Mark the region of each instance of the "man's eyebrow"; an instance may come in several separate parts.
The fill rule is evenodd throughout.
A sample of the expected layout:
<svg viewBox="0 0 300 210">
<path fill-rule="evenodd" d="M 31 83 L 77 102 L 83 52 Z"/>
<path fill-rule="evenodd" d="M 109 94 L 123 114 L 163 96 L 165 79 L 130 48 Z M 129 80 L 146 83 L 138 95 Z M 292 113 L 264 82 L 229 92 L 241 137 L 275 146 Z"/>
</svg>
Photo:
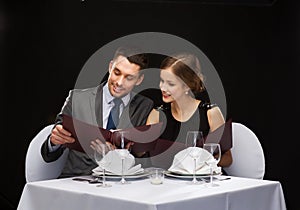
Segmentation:
<svg viewBox="0 0 300 210">
<path fill-rule="evenodd" d="M 121 73 L 124 74 L 127 78 L 129 76 L 134 77 L 139 75 L 139 73 L 127 74 Z M 115 71 L 122 72 L 119 68 L 115 67 L 112 69 Z"/>
<path fill-rule="evenodd" d="M 113 70 L 117 70 L 120 71 L 120 69 L 116 66 L 114 66 Z"/>
</svg>

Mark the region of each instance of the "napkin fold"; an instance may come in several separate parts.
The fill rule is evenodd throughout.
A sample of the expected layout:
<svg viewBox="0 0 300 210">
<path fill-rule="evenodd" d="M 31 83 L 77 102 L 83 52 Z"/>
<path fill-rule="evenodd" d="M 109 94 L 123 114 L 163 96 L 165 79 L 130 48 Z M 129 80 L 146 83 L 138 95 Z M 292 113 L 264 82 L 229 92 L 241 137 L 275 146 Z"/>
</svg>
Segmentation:
<svg viewBox="0 0 300 210">
<path fill-rule="evenodd" d="M 108 152 L 101 162 L 103 161 L 107 161 L 107 164 L 105 168 L 107 174 L 120 175 L 122 174 L 122 162 L 120 154 L 118 154 L 117 150 L 113 150 Z M 125 158 L 124 161 L 124 175 L 132 175 L 140 173 L 141 173 L 145 170 L 141 167 L 141 164 L 135 165 L 135 159 L 133 155 L 129 153 Z M 100 175 L 102 175 L 103 170 L 102 168 L 98 166 L 92 170 L 95 174 Z"/>
<path fill-rule="evenodd" d="M 215 173 L 221 173 L 221 167 L 218 167 L 216 161 L 212 155 L 206 150 L 198 147 L 190 147 L 188 148 L 183 150 L 177 153 L 174 157 L 172 164 L 168 170 L 168 171 L 179 174 L 186 174 L 186 175 L 195 173 L 194 172 L 194 160 L 191 155 L 193 153 L 197 155 L 198 156 L 196 162 L 196 174 L 201 175 L 211 174 L 210 173 L 210 168 L 208 164 L 212 164 L 214 174 Z"/>
</svg>

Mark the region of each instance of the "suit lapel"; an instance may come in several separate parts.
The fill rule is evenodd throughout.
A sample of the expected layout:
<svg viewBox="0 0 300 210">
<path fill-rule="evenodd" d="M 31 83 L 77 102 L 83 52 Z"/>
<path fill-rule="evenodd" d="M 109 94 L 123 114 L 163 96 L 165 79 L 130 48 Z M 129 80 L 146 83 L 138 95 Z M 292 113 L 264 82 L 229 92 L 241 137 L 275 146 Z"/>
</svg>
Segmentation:
<svg viewBox="0 0 300 210">
<path fill-rule="evenodd" d="M 94 122 L 98 122 L 97 123 L 99 127 L 103 127 L 102 105 L 103 97 L 103 92 L 102 90 L 103 86 L 102 84 L 98 86 L 93 93 L 93 95 L 90 99 L 91 110 L 95 112 L 94 113 L 93 116 L 95 117 Z"/>
<path fill-rule="evenodd" d="M 133 93 L 131 93 L 130 98 L 130 100 L 128 104 L 124 109 L 120 117 L 119 125 L 118 128 L 122 128 L 133 127 L 135 126 L 133 124 L 136 122 L 132 122 L 132 116 L 134 109 L 135 111 L 136 105 L 136 101 Z"/>
</svg>

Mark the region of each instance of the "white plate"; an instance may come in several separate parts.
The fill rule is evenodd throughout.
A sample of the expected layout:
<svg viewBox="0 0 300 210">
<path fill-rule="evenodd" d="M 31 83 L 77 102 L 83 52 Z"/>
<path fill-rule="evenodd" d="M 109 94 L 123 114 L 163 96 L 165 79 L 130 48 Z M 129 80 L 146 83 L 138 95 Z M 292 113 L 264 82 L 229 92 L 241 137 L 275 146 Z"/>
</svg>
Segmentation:
<svg viewBox="0 0 300 210">
<path fill-rule="evenodd" d="M 148 173 L 144 171 L 144 172 L 139 173 L 130 175 L 126 175 L 124 176 L 126 180 L 127 179 L 135 179 L 147 177 L 150 174 Z M 121 175 L 111 174 L 112 173 L 108 174 L 106 172 L 106 178 L 109 179 L 121 179 Z M 102 174 L 95 173 L 91 174 L 96 177 L 100 177 L 101 179 L 102 175 Z"/>
<path fill-rule="evenodd" d="M 193 175 L 191 174 L 178 174 L 173 172 L 167 171 L 165 173 L 166 177 L 167 176 L 175 178 L 186 179 L 192 179 L 193 177 Z M 203 178 L 210 177 L 210 175 L 208 174 L 196 174 L 196 178 Z M 217 175 L 216 172 L 213 176 L 221 175 L 223 173 L 218 173 Z"/>
<path fill-rule="evenodd" d="M 121 176 L 121 174 L 115 174 L 109 171 L 107 171 L 106 170 L 105 175 L 112 176 L 110 175 L 114 176 L 118 175 Z M 146 171 L 144 170 L 140 170 L 142 171 L 139 171 L 133 174 L 128 175 L 124 174 L 127 176 L 136 175 L 142 174 Z M 102 176 L 103 174 L 103 172 L 101 171 L 97 171 L 93 173 L 97 175 L 99 176 Z"/>
</svg>

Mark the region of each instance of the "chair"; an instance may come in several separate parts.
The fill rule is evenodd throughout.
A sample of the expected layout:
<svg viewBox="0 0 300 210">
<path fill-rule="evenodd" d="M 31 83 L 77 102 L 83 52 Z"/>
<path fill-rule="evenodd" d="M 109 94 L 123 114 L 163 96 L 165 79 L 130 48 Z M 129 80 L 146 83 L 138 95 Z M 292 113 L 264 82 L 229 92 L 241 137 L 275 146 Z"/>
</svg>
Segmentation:
<svg viewBox="0 0 300 210">
<path fill-rule="evenodd" d="M 34 137 L 30 143 L 26 154 L 25 163 L 25 174 L 26 182 L 29 182 L 45 180 L 57 178 L 60 174 L 63 168 L 68 155 L 69 150 L 65 149 L 63 154 L 60 157 L 60 158 L 53 162 L 48 163 L 43 160 L 41 153 L 41 147 L 43 143 L 51 132 L 52 128 L 53 128 L 54 124 L 52 124 L 45 127 Z"/>
<path fill-rule="evenodd" d="M 228 175 L 242 177 L 259 179 L 263 179 L 265 171 L 265 162 L 264 153 L 261 145 L 256 135 L 248 128 L 244 125 L 240 123 L 232 122 L 232 140 L 233 146 L 231 150 L 233 158 L 233 162 L 231 166 L 223 168 Z"/>
</svg>

